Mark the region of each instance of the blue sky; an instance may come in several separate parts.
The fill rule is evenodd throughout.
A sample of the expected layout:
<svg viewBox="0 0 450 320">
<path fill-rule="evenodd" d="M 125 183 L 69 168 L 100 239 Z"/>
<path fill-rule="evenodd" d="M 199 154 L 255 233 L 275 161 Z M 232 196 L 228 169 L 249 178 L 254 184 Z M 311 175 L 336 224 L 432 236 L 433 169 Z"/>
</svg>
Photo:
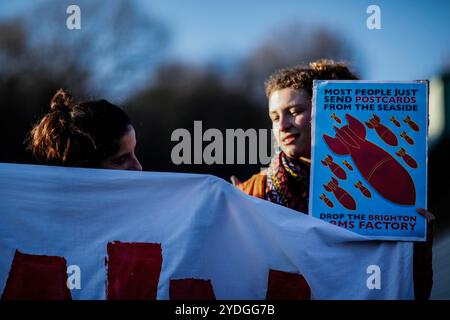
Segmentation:
<svg viewBox="0 0 450 320">
<path fill-rule="evenodd" d="M 297 22 L 312 27 L 322 25 L 329 27 L 349 39 L 352 46 L 356 48 L 364 64 L 364 76 L 368 79 L 412 79 L 427 78 L 436 73 L 450 60 L 450 1 L 371 1 L 357 0 L 337 1 L 327 0 L 305 1 L 257 1 L 253 0 L 241 1 L 204 1 L 196 0 L 174 1 L 149 1 L 141 0 L 143 7 L 160 17 L 170 25 L 173 32 L 174 40 L 171 50 L 172 55 L 186 60 L 199 62 L 219 56 L 244 56 L 259 44 L 270 32 L 291 22 Z M 382 30 L 368 30 L 366 26 L 367 8 L 371 3 L 381 7 Z"/>
<path fill-rule="evenodd" d="M 441 70 L 444 65 L 449 65 L 450 57 L 450 1 L 440 0 L 397 1 L 331 0 L 304 1 L 298 0 L 275 1 L 255 0 L 239 1 L 167 0 L 161 1 L 135 0 L 144 12 L 155 15 L 169 26 L 172 36 L 168 54 L 172 58 L 195 63 L 203 63 L 218 59 L 231 60 L 245 57 L 271 33 L 289 23 L 298 22 L 307 27 L 327 26 L 347 38 L 351 46 L 356 49 L 357 57 L 363 66 L 362 75 L 367 79 L 388 80 L 404 80 L 428 78 Z M 30 5 L 38 1 L 24 0 L 7 1 L 0 0 L 0 18 L 13 15 L 30 9 Z M 369 4 L 375 4 L 381 7 L 382 30 L 367 30 L 366 25 L 367 14 L 366 9 Z"/>
</svg>

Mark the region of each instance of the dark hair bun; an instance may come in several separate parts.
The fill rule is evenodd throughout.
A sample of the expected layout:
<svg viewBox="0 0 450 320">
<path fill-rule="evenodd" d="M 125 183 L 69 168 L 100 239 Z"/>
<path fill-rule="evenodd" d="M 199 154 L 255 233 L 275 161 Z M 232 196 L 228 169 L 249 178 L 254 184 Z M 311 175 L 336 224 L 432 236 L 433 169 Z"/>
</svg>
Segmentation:
<svg viewBox="0 0 450 320">
<path fill-rule="evenodd" d="M 72 98 L 71 94 L 66 91 L 62 90 L 64 89 L 59 89 L 56 93 L 51 100 L 50 105 L 51 110 L 62 111 L 66 111 L 71 107 L 72 103 Z"/>
</svg>

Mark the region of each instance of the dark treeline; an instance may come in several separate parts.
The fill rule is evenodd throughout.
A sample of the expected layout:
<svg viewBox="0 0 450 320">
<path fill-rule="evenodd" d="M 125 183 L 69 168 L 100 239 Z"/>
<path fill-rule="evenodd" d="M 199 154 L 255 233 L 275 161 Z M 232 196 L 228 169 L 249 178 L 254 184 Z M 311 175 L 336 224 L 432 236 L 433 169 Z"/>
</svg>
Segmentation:
<svg viewBox="0 0 450 320">
<path fill-rule="evenodd" d="M 193 133 L 193 121 L 202 121 L 204 131 L 209 128 L 216 128 L 220 130 L 241 128 L 270 129 L 263 83 L 266 77 L 277 68 L 303 63 L 320 58 L 332 58 L 338 60 L 351 59 L 352 51 L 344 39 L 328 30 L 319 28 L 314 32 L 297 24 L 291 24 L 269 35 L 255 51 L 237 61 L 233 60 L 225 66 L 219 62 L 195 66 L 165 59 L 165 53 L 170 40 L 169 28 L 156 17 L 144 16 L 131 2 L 114 2 L 105 6 L 100 2 L 80 1 L 79 5 L 83 8 L 82 30 L 70 31 L 65 26 L 65 9 L 70 3 L 66 1 L 45 3 L 28 14 L 0 22 L 0 91 L 2 114 L 0 122 L 2 136 L 8 138 L 1 141 L 0 162 L 33 163 L 33 159 L 25 150 L 24 140 L 31 127 L 49 108 L 49 101 L 58 88 L 68 89 L 78 100 L 104 98 L 124 108 L 130 116 L 136 128 L 138 141 L 138 155 L 145 170 L 210 173 L 227 179 L 232 174 L 245 178 L 258 171 L 260 165 L 174 165 L 171 160 L 171 151 L 176 142 L 171 142 L 171 133 L 178 128 L 184 128 Z"/>
</svg>

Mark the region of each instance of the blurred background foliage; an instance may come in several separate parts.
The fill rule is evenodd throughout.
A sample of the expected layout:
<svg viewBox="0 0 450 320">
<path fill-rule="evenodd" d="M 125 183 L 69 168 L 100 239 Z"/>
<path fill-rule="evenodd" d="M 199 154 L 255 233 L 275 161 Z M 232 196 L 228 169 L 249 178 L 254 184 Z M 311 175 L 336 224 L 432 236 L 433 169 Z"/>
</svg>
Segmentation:
<svg viewBox="0 0 450 320">
<path fill-rule="evenodd" d="M 256 48 L 230 68 L 215 62 L 193 64 L 165 59 L 165 50 L 171 40 L 170 29 L 156 17 L 145 15 L 132 2 L 116 1 L 105 6 L 100 2 L 78 1 L 79 6 L 83 8 L 83 32 L 72 32 L 62 26 L 61 12 L 69 5 L 63 1 L 41 4 L 28 13 L 0 22 L 0 92 L 3 115 L 0 121 L 3 137 L 0 158 L 3 162 L 33 163 L 33 159 L 25 150 L 23 142 L 32 124 L 48 110 L 49 101 L 54 92 L 60 87 L 68 89 L 78 100 L 104 98 L 123 107 L 131 117 L 136 128 L 139 142 L 138 155 L 145 170 L 211 173 L 227 179 L 233 173 L 244 179 L 260 169 L 258 165 L 173 165 L 170 157 L 172 148 L 177 142 L 171 142 L 171 133 L 178 128 L 185 128 L 192 131 L 194 119 L 203 121 L 203 129 L 216 128 L 223 130 L 227 128 L 270 128 L 263 83 L 266 77 L 277 68 L 293 65 L 321 58 L 347 60 L 352 57 L 351 47 L 337 34 L 322 27 L 312 32 L 297 23 L 290 23 L 271 34 Z"/>
</svg>

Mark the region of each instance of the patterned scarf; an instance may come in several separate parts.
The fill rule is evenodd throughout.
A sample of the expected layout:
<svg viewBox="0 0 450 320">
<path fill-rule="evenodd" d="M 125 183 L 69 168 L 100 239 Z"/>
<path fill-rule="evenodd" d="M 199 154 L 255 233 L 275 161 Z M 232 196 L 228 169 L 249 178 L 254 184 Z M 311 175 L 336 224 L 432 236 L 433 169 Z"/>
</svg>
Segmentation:
<svg viewBox="0 0 450 320">
<path fill-rule="evenodd" d="M 284 206 L 308 214 L 309 187 L 310 168 L 308 164 L 306 164 L 299 160 L 295 160 L 288 158 L 282 151 L 275 154 L 268 169 L 266 186 L 265 199 L 271 202 L 279 204 Z"/>
</svg>

